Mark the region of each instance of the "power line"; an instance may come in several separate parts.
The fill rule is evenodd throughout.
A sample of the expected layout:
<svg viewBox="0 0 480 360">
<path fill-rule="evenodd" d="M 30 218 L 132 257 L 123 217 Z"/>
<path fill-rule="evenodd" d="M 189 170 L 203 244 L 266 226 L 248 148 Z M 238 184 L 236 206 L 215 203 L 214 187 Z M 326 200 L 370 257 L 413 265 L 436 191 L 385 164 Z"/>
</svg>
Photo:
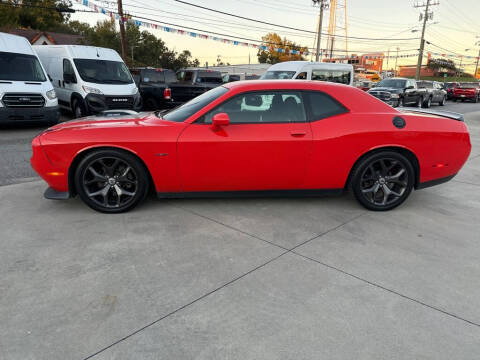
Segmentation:
<svg viewBox="0 0 480 360">
<path fill-rule="evenodd" d="M 242 16 L 229 13 L 195 4 L 191 3 L 181 0 L 173 0 L 173 1 L 187 5 L 214 12 L 233 17 L 239 18 L 245 20 L 261 23 L 267 25 L 298 31 L 302 32 L 311 33 L 315 34 L 315 32 L 309 30 L 291 27 L 263 21 Z M 381 41 L 418 40 L 418 38 L 403 38 L 398 39 L 386 38 L 375 38 L 359 37 L 347 36 L 335 35 L 335 37 L 339 37 L 343 38 L 354 39 L 368 40 L 375 41 Z M 321 33 L 324 35 L 328 35 L 327 33 Z"/>
</svg>

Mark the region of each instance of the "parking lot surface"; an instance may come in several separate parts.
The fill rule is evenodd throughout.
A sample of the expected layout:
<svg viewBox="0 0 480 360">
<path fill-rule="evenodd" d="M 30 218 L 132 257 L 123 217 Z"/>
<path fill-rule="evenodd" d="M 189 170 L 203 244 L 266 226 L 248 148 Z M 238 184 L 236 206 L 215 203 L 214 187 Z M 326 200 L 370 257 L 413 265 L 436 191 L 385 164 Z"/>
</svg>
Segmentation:
<svg viewBox="0 0 480 360">
<path fill-rule="evenodd" d="M 0 359 L 386 359 L 478 359 L 480 343 L 480 104 L 464 103 L 435 109 L 465 112 L 473 146 L 470 159 L 457 177 L 448 183 L 416 192 L 397 210 L 381 213 L 365 211 L 348 193 L 338 198 L 274 199 L 265 198 L 239 199 L 149 200 L 133 212 L 119 215 L 107 215 L 94 212 L 75 199 L 56 202 L 43 199 L 45 183 L 36 180 L 23 163 L 29 156 L 29 144 L 13 140 L 30 138 L 38 129 L 3 129 L 1 143 L 11 147 L 2 168 L 12 160 L 19 168 L 0 180 L 11 185 L 0 186 Z"/>
</svg>

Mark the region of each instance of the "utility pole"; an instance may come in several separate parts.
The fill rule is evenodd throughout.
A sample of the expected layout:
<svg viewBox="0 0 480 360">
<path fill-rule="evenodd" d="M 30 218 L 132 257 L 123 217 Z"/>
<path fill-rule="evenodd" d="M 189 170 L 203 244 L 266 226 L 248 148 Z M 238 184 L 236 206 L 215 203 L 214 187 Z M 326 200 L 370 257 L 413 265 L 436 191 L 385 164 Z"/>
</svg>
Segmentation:
<svg viewBox="0 0 480 360">
<path fill-rule="evenodd" d="M 398 76 L 397 64 L 398 60 L 399 52 L 400 48 L 398 47 L 396 48 L 397 52 L 395 60 L 395 76 Z"/>
<path fill-rule="evenodd" d="M 125 27 L 124 23 L 125 19 L 123 12 L 122 0 L 117 0 L 118 8 L 118 13 L 120 18 L 119 22 L 121 38 L 122 53 L 122 57 L 125 62 L 127 59 L 127 51 L 126 36 Z"/>
<path fill-rule="evenodd" d="M 324 9 L 328 8 L 328 0 L 312 0 L 314 5 L 320 4 L 319 5 L 320 10 L 319 13 L 319 20 L 316 49 L 316 62 L 320 62 L 320 56 L 321 34 L 322 30 L 323 14 Z"/>
<path fill-rule="evenodd" d="M 430 16 L 429 10 L 430 6 L 439 5 L 439 0 L 427 0 L 426 4 L 424 3 L 421 4 L 417 2 L 414 6 L 416 8 L 421 8 L 426 7 L 425 12 L 423 15 L 423 23 L 421 39 L 418 59 L 416 71 L 416 80 L 420 80 L 420 76 L 424 50 L 425 40 L 425 32 L 427 20 L 430 18 L 433 18 L 433 11 Z M 422 14 L 419 19 L 422 20 Z"/>
<path fill-rule="evenodd" d="M 474 74 L 474 78 L 477 79 L 477 75 L 479 63 L 480 57 L 480 48 L 478 54 L 476 61 L 476 65 Z M 475 45 L 480 46 L 480 41 L 477 41 Z M 479 37 L 478 35 L 477 38 Z"/>
</svg>

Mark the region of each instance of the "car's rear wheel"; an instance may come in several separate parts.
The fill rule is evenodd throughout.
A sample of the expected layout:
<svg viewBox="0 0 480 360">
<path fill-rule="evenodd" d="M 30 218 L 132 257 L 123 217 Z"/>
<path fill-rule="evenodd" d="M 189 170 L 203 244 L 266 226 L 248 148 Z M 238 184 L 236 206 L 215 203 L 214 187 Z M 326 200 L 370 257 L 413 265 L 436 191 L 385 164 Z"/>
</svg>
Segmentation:
<svg viewBox="0 0 480 360">
<path fill-rule="evenodd" d="M 95 210 L 106 213 L 118 213 L 127 211 L 138 205 L 147 195 L 149 183 L 147 172 L 144 165 L 134 156 L 126 152 L 115 150 L 100 150 L 89 154 L 80 162 L 75 172 L 75 183 L 77 192 L 84 203 Z"/>
<path fill-rule="evenodd" d="M 445 95 L 439 103 L 440 106 L 445 106 L 446 102 L 446 98 Z"/>
<path fill-rule="evenodd" d="M 414 170 L 412 165 L 406 157 L 399 153 L 391 151 L 382 151 L 363 158 L 354 168 L 352 175 L 351 187 L 356 198 L 366 209 L 377 211 L 384 211 L 392 209 L 398 206 L 405 201 L 413 189 L 414 183 Z"/>
<path fill-rule="evenodd" d="M 429 97 L 428 98 L 423 104 L 423 105 L 425 108 L 429 108 L 431 107 L 432 99 L 433 98 Z"/>
</svg>

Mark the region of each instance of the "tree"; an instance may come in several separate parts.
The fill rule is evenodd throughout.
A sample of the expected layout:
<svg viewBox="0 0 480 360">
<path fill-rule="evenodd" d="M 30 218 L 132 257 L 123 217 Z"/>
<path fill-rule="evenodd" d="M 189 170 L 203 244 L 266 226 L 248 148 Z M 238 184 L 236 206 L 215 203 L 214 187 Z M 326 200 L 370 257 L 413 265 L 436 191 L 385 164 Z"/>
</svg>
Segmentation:
<svg viewBox="0 0 480 360">
<path fill-rule="evenodd" d="M 67 8 L 71 6 L 71 2 L 64 0 L 3 0 L 0 6 L 0 23 L 3 28 L 9 29 L 18 27 L 35 29 L 44 31 L 59 27 L 69 19 L 70 15 L 67 13 L 60 13 L 55 8 Z"/>
<path fill-rule="evenodd" d="M 301 51 L 302 53 L 307 52 L 308 49 L 299 45 L 292 41 L 285 38 L 282 39 L 278 34 L 274 33 L 269 33 L 262 37 L 262 45 L 266 46 L 267 50 L 260 49 L 257 54 L 258 60 L 261 63 L 266 63 L 273 64 L 284 61 L 305 60 L 303 56 L 299 54 L 292 54 L 291 52 L 292 50 Z M 282 48 L 285 52 L 279 52 L 274 49 Z"/>
</svg>

